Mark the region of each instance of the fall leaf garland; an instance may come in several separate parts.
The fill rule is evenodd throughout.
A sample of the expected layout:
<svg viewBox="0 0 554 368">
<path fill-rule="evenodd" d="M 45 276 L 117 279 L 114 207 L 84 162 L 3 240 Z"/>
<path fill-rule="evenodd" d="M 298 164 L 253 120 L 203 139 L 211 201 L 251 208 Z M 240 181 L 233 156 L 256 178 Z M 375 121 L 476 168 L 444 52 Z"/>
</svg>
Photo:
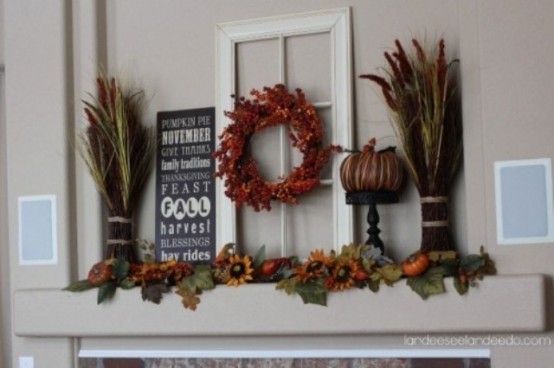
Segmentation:
<svg viewBox="0 0 554 368">
<path fill-rule="evenodd" d="M 255 256 L 236 254 L 233 250 L 226 247 L 211 265 L 192 265 L 186 262 L 168 261 L 157 263 L 133 264 L 120 259 L 111 259 L 95 264 L 92 268 L 87 279 L 75 282 L 64 289 L 75 292 L 98 288 L 98 304 L 112 298 L 118 288 L 129 289 L 140 286 L 142 298 L 159 305 L 164 294 L 169 292 L 175 286 L 185 308 L 193 310 L 197 309 L 202 291 L 214 289 L 218 284 L 236 287 L 246 283 L 276 282 L 276 289 L 285 291 L 289 295 L 298 294 L 304 302 L 326 306 L 328 292 L 342 292 L 352 288 L 367 288 L 376 293 L 382 285 L 391 286 L 406 278 L 406 284 L 423 299 L 446 291 L 444 278 L 448 277 L 452 279 L 455 288 L 460 295 L 467 293 L 470 286 L 474 286 L 487 275 L 496 274 L 495 264 L 482 247 L 480 253 L 460 256 L 454 251 L 428 253 L 429 263 L 428 268 L 421 274 L 411 276 L 403 271 L 403 266 L 382 255 L 380 249 L 369 245 L 358 245 L 352 244 L 343 246 L 340 252 L 331 251 L 326 254 L 323 250 L 314 250 L 306 261 L 300 262 L 296 256 L 285 258 L 265 259 L 265 247 L 261 247 Z"/>
</svg>

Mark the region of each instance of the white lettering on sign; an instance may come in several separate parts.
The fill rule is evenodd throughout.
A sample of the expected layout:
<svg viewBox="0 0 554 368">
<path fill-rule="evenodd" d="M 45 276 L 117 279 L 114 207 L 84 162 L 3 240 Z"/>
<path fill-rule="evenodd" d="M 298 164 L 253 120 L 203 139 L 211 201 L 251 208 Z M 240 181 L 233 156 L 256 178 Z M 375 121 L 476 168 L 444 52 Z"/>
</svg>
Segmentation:
<svg viewBox="0 0 554 368">
<path fill-rule="evenodd" d="M 181 220 L 187 216 L 193 218 L 199 215 L 204 218 L 209 215 L 211 208 L 211 204 L 209 198 L 205 196 L 198 199 L 193 197 L 186 199 L 180 198 L 174 199 L 170 197 L 166 197 L 162 200 L 160 209 L 161 213 L 165 218 L 169 218 L 173 216 L 176 220 Z"/>
</svg>

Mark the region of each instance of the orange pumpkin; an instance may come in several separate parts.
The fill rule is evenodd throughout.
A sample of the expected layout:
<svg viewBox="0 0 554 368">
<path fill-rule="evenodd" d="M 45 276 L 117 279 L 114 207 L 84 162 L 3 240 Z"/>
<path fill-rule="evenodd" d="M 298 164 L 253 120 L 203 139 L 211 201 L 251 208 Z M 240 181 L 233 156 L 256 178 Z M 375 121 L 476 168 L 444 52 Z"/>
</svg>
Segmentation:
<svg viewBox="0 0 554 368">
<path fill-rule="evenodd" d="M 395 152 L 395 147 L 390 147 L 380 151 L 375 151 L 375 138 L 372 138 L 361 152 L 351 154 L 343 160 L 340 169 L 340 175 L 342 186 L 347 192 L 366 191 L 395 191 L 399 189 L 402 183 L 403 177 L 403 172 L 401 164 Z"/>
<path fill-rule="evenodd" d="M 410 277 L 418 276 L 423 273 L 428 269 L 430 265 L 430 261 L 428 255 L 423 252 L 416 252 L 406 259 L 402 264 L 402 269 L 404 274 Z"/>
<path fill-rule="evenodd" d="M 112 266 L 107 264 L 106 262 L 99 262 L 94 264 L 90 270 L 88 274 L 88 281 L 94 286 L 100 286 L 105 282 L 111 279 L 112 275 Z"/>
</svg>

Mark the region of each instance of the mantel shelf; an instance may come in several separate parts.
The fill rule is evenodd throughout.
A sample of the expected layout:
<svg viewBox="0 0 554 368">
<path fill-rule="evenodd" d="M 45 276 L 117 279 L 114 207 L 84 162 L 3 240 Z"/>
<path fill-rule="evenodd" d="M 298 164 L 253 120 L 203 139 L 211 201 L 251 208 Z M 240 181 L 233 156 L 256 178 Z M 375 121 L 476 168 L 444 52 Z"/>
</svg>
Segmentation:
<svg viewBox="0 0 554 368">
<path fill-rule="evenodd" d="M 357 289 L 329 295 L 328 306 L 304 305 L 298 296 L 292 297 L 281 291 L 276 291 L 273 284 L 251 284 L 236 288 L 220 287 L 202 294 L 197 311 L 184 310 L 178 295 L 171 293 L 165 295 L 160 305 L 142 301 L 139 290 L 118 290 L 113 301 L 100 305 L 96 305 L 96 291 L 77 293 L 50 289 L 38 290 L 19 290 L 15 292 L 14 311 L 14 326 L 16 335 L 28 337 L 93 337 L 238 336 L 320 335 L 359 335 L 409 333 L 473 333 L 538 332 L 546 330 L 545 291 L 545 278 L 541 275 L 488 276 L 465 296 L 459 296 L 453 288 L 451 279 L 446 279 L 447 293 L 423 300 L 402 283 L 389 288 L 384 285 L 377 294 Z"/>
</svg>

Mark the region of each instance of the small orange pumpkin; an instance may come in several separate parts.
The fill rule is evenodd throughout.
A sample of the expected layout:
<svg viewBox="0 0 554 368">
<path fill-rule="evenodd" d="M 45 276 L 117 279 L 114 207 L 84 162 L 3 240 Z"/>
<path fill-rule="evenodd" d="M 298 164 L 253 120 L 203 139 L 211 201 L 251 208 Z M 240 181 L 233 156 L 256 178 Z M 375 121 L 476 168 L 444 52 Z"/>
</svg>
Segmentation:
<svg viewBox="0 0 554 368">
<path fill-rule="evenodd" d="M 423 252 L 416 252 L 407 258 L 402 264 L 402 269 L 404 274 L 410 277 L 418 276 L 423 273 L 428 269 L 430 265 L 430 261 L 428 255 Z"/>
<path fill-rule="evenodd" d="M 403 169 L 393 146 L 380 151 L 375 151 L 376 140 L 373 137 L 364 147 L 362 152 L 352 153 L 341 162 L 340 175 L 342 186 L 347 192 L 366 191 L 395 191 L 399 189 L 403 180 Z"/>
<path fill-rule="evenodd" d="M 105 282 L 111 279 L 112 275 L 112 266 L 104 262 L 99 262 L 94 264 L 90 270 L 88 274 L 88 281 L 94 286 L 99 286 Z"/>
</svg>

